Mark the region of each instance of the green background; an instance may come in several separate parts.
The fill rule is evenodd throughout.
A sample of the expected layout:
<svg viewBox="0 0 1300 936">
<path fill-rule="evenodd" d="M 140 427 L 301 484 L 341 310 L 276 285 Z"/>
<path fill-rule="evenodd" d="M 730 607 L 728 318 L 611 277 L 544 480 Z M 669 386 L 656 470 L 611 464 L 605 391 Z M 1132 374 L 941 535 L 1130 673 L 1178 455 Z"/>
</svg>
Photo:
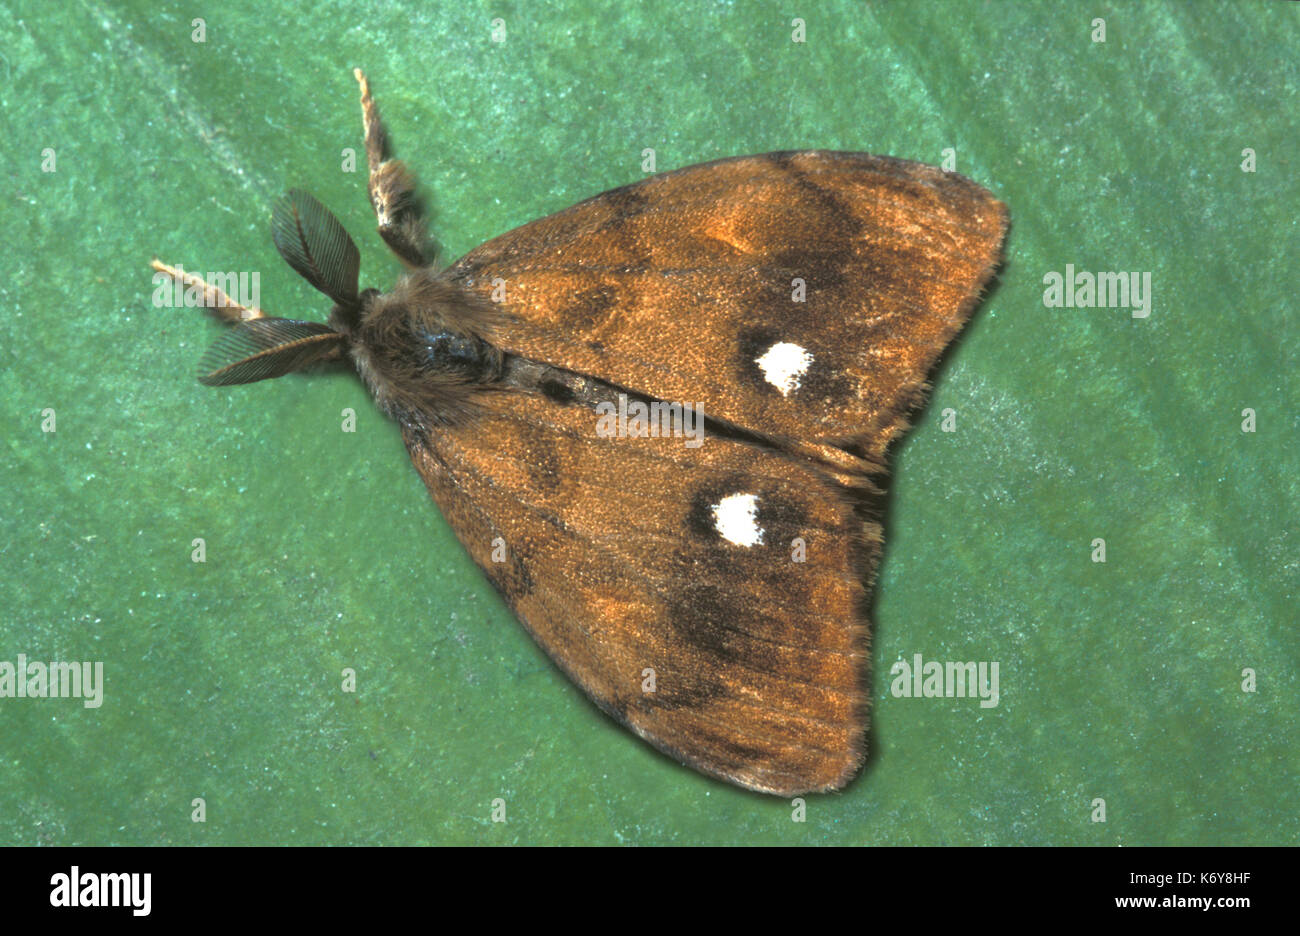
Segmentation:
<svg viewBox="0 0 1300 936">
<path fill-rule="evenodd" d="M 0 843 L 1295 843 L 1300 834 L 1297 596 L 1296 167 L 1300 9 L 1295 4 L 801 3 L 389 3 L 200 4 L 19 2 L 0 9 L 4 253 L 0 255 L 0 468 L 0 659 L 103 660 L 108 684 L 99 710 L 68 700 L 0 700 Z M 512 227 L 639 176 L 642 148 L 654 147 L 661 170 L 730 155 L 794 148 L 856 149 L 938 163 L 951 146 L 959 169 L 1007 202 L 1014 220 L 1000 282 L 936 374 L 933 400 L 897 457 L 874 618 L 874 708 L 868 769 L 840 795 L 809 796 L 802 824 L 788 802 L 731 788 L 668 761 L 600 715 L 545 659 L 462 551 L 411 469 L 396 431 L 345 373 L 210 390 L 192 379 L 201 351 L 221 330 L 197 311 L 152 306 L 151 255 L 199 270 L 262 270 L 262 305 L 275 314 L 323 319 L 326 304 L 277 257 L 269 235 L 269 202 L 287 186 L 305 186 L 337 213 L 362 248 L 363 285 L 389 286 L 398 267 L 374 234 L 361 175 L 341 172 L 341 151 L 361 147 L 354 65 L 366 67 L 399 151 L 424 182 L 447 260 Z M 1155 302 L 1147 320 L 1118 309 L 1045 309 L 1042 276 L 1070 263 L 1082 270 L 1151 271 Z M 1002 703 L 891 697 L 889 665 L 912 658 L 999 661 Z M 191 41 L 191 17 L 207 16 L 206 43 Z M 358 692 L 339 691 L 344 667 L 357 669 Z M 207 563 L 189 561 L 194 537 L 207 539 Z M 207 823 L 191 822 L 191 799 L 206 798 Z M 339 431 L 344 407 L 357 410 L 357 433 Z M 507 801 L 507 823 L 489 821 L 495 797 Z M 806 20 L 807 42 L 791 42 L 793 17 Z M 43 409 L 57 411 L 57 433 L 41 432 Z M 1242 172 L 1243 148 L 1256 150 L 1259 171 Z M 491 42 L 492 18 L 505 19 L 506 42 Z M 1256 410 L 1257 432 L 1242 432 L 1243 409 Z M 1096 537 L 1108 544 L 1105 564 L 1090 560 Z M 1242 692 L 1243 669 L 1255 670 L 1258 692 Z M 1093 17 L 1106 19 L 1106 42 L 1093 42 Z"/>
</svg>

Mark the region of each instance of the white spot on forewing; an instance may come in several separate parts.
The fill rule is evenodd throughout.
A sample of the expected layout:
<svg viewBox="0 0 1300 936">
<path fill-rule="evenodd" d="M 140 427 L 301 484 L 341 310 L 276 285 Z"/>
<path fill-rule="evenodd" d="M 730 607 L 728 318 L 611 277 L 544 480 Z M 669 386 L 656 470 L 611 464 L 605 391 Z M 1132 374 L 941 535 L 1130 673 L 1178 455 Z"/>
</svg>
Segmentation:
<svg viewBox="0 0 1300 936">
<path fill-rule="evenodd" d="M 800 378 L 805 374 L 813 360 L 813 356 L 801 346 L 788 342 L 776 342 L 759 358 L 754 361 L 763 372 L 765 379 L 779 390 L 785 397 L 800 387 Z"/>
<path fill-rule="evenodd" d="M 721 537 L 738 546 L 751 547 L 762 543 L 764 532 L 757 522 L 757 496 L 752 494 L 733 494 L 725 497 L 712 508 L 715 527 Z"/>
</svg>

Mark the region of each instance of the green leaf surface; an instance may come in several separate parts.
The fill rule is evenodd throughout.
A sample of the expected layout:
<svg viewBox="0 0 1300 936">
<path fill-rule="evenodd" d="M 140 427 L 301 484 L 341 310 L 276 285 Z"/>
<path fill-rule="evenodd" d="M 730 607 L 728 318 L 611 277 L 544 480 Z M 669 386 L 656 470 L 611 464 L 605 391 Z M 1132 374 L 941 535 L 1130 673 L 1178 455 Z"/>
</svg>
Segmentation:
<svg viewBox="0 0 1300 936">
<path fill-rule="evenodd" d="M 770 3 L 382 3 L 193 4 L 17 1 L 0 8 L 0 143 L 8 249 L 0 254 L 0 471 L 0 658 L 103 661 L 105 701 L 0 699 L 0 843 L 1073 843 L 1296 843 L 1300 832 L 1298 655 L 1296 311 L 1300 6 L 1280 3 L 806 3 L 801 12 Z M 329 305 L 278 259 L 269 231 L 270 203 L 283 190 L 301 186 L 336 213 L 362 249 L 362 286 L 389 287 L 397 272 L 367 207 L 354 65 L 366 68 L 399 152 L 421 177 L 448 260 L 502 231 L 639 177 L 645 148 L 661 170 L 730 155 L 803 147 L 860 150 L 955 166 L 1007 202 L 1013 224 L 1000 281 L 935 375 L 932 402 L 897 455 L 875 603 L 872 760 L 842 794 L 808 797 L 806 822 L 792 822 L 790 803 L 713 782 L 662 757 L 604 717 L 542 656 L 459 546 L 408 463 L 398 433 L 348 375 L 304 376 L 214 391 L 193 381 L 195 362 L 221 329 L 195 309 L 155 307 L 151 256 L 197 270 L 260 271 L 261 305 L 276 316 L 323 320 Z M 1000 700 L 897 698 L 889 671 L 912 658 L 1000 663 Z M 1151 273 L 1151 310 L 1045 307 L 1045 274 L 1075 269 Z M 207 13 L 205 42 L 193 42 L 193 17 Z M 791 41 L 795 12 L 806 21 L 806 42 Z M 490 821 L 493 799 L 505 800 L 508 822 Z M 358 691 L 340 691 L 345 668 L 356 670 Z M 341 432 L 344 409 L 356 410 L 357 432 Z M 206 563 L 190 561 L 195 538 L 206 540 Z M 363 171 L 342 170 L 350 148 Z"/>
</svg>

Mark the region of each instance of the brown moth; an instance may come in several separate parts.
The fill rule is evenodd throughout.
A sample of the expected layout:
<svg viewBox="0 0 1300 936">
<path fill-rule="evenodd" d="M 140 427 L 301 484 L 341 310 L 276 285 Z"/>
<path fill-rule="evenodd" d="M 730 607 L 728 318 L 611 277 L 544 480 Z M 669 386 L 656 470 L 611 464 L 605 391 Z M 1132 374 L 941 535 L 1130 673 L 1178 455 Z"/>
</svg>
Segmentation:
<svg viewBox="0 0 1300 936">
<path fill-rule="evenodd" d="M 389 293 L 358 289 L 359 251 L 336 218 L 310 196 L 293 191 L 273 207 L 273 240 L 288 263 L 334 303 L 327 324 L 276 318 L 237 304 L 215 287 L 155 261 L 155 268 L 184 280 L 236 324 L 204 357 L 204 384 L 256 382 L 334 359 L 354 367 L 382 410 L 398 422 L 413 464 L 459 539 L 541 647 L 607 714 L 665 753 L 698 770 L 754 790 L 783 795 L 841 788 L 862 764 L 867 716 L 868 592 L 881 550 L 881 532 L 871 513 L 887 451 L 925 394 L 927 372 L 970 315 L 1000 259 L 1007 210 L 989 192 L 961 176 L 912 162 L 858 153 L 802 150 L 732 158 L 667 172 L 609 191 L 497 237 L 441 271 L 432 267 L 413 177 L 388 152 L 386 133 L 359 69 L 370 196 L 382 238 L 408 269 Z M 621 437 L 597 429 L 613 409 L 640 414 L 652 407 L 698 420 L 704 441 L 694 447 L 632 418 Z"/>
</svg>

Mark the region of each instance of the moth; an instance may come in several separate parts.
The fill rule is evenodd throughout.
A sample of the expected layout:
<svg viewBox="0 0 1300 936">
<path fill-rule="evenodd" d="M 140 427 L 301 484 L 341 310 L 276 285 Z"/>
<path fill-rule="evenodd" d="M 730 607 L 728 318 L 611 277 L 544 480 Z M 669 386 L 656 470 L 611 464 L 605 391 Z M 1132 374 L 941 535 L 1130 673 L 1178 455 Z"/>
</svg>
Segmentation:
<svg viewBox="0 0 1300 936">
<path fill-rule="evenodd" d="M 723 159 L 644 178 L 503 234 L 442 269 L 434 267 L 414 177 L 393 155 L 366 77 L 358 68 L 371 205 L 380 235 L 406 269 L 389 292 L 359 288 L 359 251 L 338 220 L 311 196 L 294 190 L 273 205 L 272 238 L 286 262 L 333 303 L 327 323 L 278 318 L 234 301 L 217 286 L 154 260 L 154 268 L 184 281 L 233 325 L 203 358 L 201 382 L 218 386 L 253 382 L 336 360 L 356 370 L 381 410 L 397 422 L 414 466 L 461 543 L 550 658 L 609 716 L 678 762 L 749 789 L 783 795 L 840 789 L 864 759 L 867 717 L 868 595 L 883 544 L 876 517 L 887 453 L 927 391 L 926 374 L 972 312 L 1000 260 L 1008 212 L 988 191 L 959 175 L 917 163 L 855 152 L 796 151 Z M 696 446 L 633 417 L 611 434 L 599 422 L 614 410 L 690 416 L 703 431 Z"/>
</svg>

